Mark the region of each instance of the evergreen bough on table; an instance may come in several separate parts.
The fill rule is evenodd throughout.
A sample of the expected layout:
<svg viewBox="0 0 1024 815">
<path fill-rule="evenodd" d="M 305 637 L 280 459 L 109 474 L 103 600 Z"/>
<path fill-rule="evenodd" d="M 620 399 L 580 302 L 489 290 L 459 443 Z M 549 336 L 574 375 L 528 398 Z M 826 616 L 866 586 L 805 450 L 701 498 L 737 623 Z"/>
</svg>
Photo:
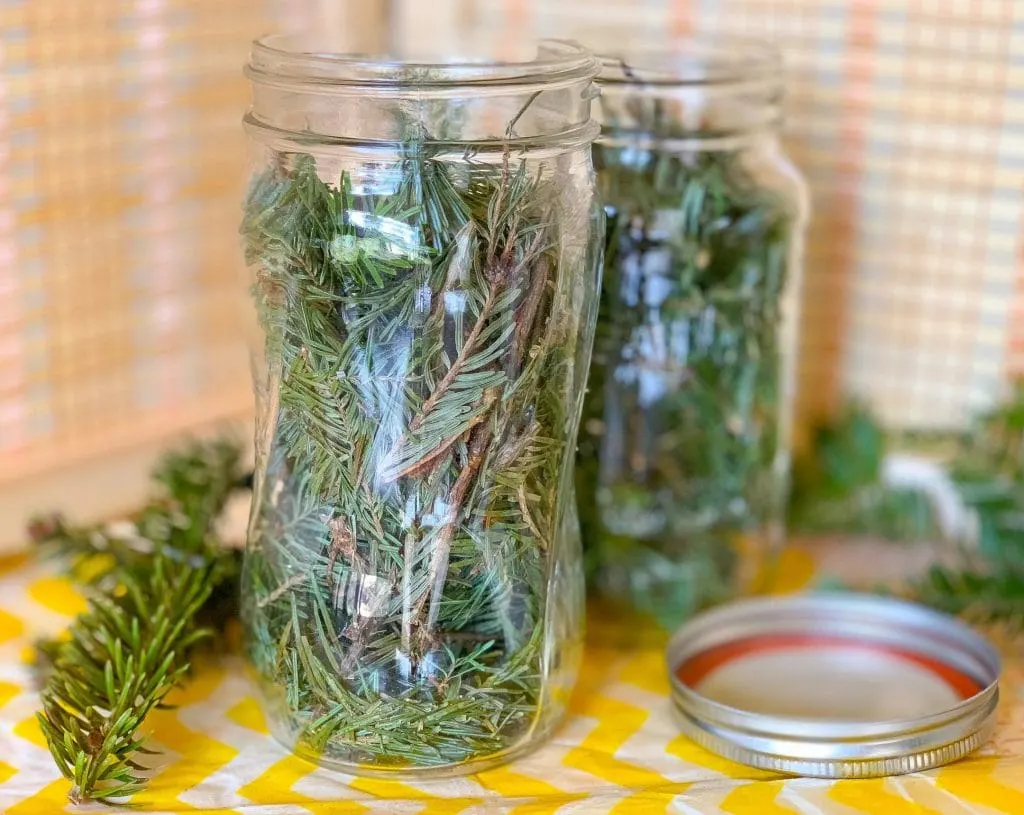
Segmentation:
<svg viewBox="0 0 1024 815">
<path fill-rule="evenodd" d="M 197 648 L 231 617 L 239 563 L 235 553 L 219 544 L 213 527 L 241 476 L 239 445 L 227 439 L 195 443 L 166 456 L 153 474 L 161 492 L 130 521 L 85 528 L 72 526 L 59 516 L 39 517 L 30 526 L 30 535 L 43 552 L 63 558 L 71 578 L 84 587 L 89 609 L 74 621 L 67 638 L 40 643 L 43 710 L 37 719 L 60 772 L 74 783 L 69 797 L 73 803 L 95 800 L 110 803 L 140 791 L 146 783 L 136 754 L 150 752 L 145 746 L 144 720 L 185 677 Z"/>
<path fill-rule="evenodd" d="M 978 418 L 968 432 L 958 440 L 949 468 L 949 475 L 962 506 L 973 516 L 977 536 L 965 550 L 963 565 L 934 566 L 926 577 L 914 586 L 918 598 L 927 604 L 983 622 L 998 622 L 1018 630 L 1024 627 L 1024 385 L 1018 384 L 1012 398 Z"/>
<path fill-rule="evenodd" d="M 883 463 L 892 441 L 869 409 L 859 402 L 850 401 L 833 421 L 815 428 L 809 455 L 803 456 L 795 469 L 789 511 L 789 524 L 792 530 L 805 534 L 823 534 L 839 532 L 848 535 L 867 535 L 886 540 L 935 540 L 940 533 L 934 509 L 928 497 L 917 489 L 893 487 L 883 481 Z"/>
<path fill-rule="evenodd" d="M 1020 384 L 1010 399 L 977 418 L 966 431 L 926 440 L 893 439 L 866 406 L 851 403 L 835 421 L 819 428 L 811 454 L 800 463 L 790 520 L 792 530 L 813 534 L 865 535 L 895 542 L 937 542 L 954 548 L 958 556 L 951 564 L 933 566 L 927 574 L 903 589 L 922 603 L 981 622 L 1002 623 L 1019 630 L 1024 624 L 1024 389 Z M 896 488 L 884 482 L 882 470 L 885 455 L 892 449 L 937 448 L 960 507 L 972 520 L 965 540 L 944 532 L 933 496 L 909 487 Z"/>
<path fill-rule="evenodd" d="M 253 528 L 242 581 L 248 656 L 259 674 L 281 737 L 307 755 L 383 767 L 452 765 L 512 748 L 528 734 L 544 701 L 545 620 L 552 545 L 566 512 L 563 465 L 578 406 L 572 399 L 578 315 L 558 315 L 565 287 L 580 284 L 558 267 L 554 181 L 505 151 L 501 164 L 478 161 L 470 154 L 445 162 L 422 143 L 408 145 L 405 159 L 328 178 L 311 155 L 295 155 L 260 174 L 250 188 L 242 230 L 249 262 L 257 268 L 254 295 L 266 337 L 267 377 L 258 387 L 271 425 L 262 429 L 266 472 L 256 478 L 257 521 Z"/>
</svg>

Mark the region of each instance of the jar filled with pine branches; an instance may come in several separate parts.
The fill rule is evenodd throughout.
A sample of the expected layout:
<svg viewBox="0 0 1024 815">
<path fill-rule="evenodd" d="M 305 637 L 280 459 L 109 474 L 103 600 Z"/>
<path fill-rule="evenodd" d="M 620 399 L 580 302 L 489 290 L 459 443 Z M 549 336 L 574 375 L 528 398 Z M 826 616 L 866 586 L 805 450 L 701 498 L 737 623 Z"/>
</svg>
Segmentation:
<svg viewBox="0 0 1024 815">
<path fill-rule="evenodd" d="M 444 774 L 477 770 L 528 750 L 548 734 L 564 710 L 581 651 L 583 575 L 571 468 L 593 336 L 604 229 L 590 154 L 597 128 L 589 113 L 598 61 L 575 44 L 545 40 L 523 61 L 379 59 L 333 53 L 328 44 L 275 36 L 255 43 L 248 69 L 254 100 L 246 120 L 255 160 L 241 227 L 258 319 L 255 372 L 257 403 L 256 474 L 242 589 L 246 647 L 274 734 L 303 756 L 356 773 Z"/>
<path fill-rule="evenodd" d="M 781 539 L 788 474 L 796 324 L 806 197 L 803 181 L 780 147 L 779 132 L 782 85 L 779 55 L 769 46 L 745 39 L 680 42 L 673 52 L 609 54 L 599 78 L 601 135 L 595 147 L 595 162 L 609 219 L 600 317 L 580 447 L 578 478 L 585 543 L 594 589 L 613 603 L 651 615 L 670 628 L 697 609 L 756 587 Z"/>
</svg>

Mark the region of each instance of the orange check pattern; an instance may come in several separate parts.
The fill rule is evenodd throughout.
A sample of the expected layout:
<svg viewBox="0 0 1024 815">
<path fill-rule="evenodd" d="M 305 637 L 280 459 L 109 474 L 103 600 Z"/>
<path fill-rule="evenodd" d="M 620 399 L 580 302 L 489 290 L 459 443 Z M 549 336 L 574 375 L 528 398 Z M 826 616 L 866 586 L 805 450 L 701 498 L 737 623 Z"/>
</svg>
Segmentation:
<svg viewBox="0 0 1024 815">
<path fill-rule="evenodd" d="M 661 644 L 655 642 L 626 652 L 611 645 L 594 624 L 569 717 L 551 742 L 519 762 L 470 777 L 424 783 L 355 778 L 322 770 L 292 755 L 272 740 L 236 657 L 201 666 L 187 688 L 174 697 L 175 709 L 158 712 L 148 721 L 154 746 L 161 750 L 149 789 L 132 802 L 137 813 L 241 813 L 251 815 L 382 813 L 437 815 L 452 813 L 506 813 L 512 815 L 667 812 L 701 815 L 983 815 L 1024 812 L 1024 663 L 1010 661 L 1004 675 L 1004 703 L 997 738 L 977 757 L 934 772 L 891 779 L 834 782 L 809 779 L 787 779 L 735 765 L 703 751 L 679 735 L 671 720 Z M 0 561 L 0 813 L 7 815 L 48 815 L 59 812 L 111 812 L 107 807 L 73 808 L 65 800 L 70 785 L 56 773 L 34 717 L 38 702 L 28 662 L 34 637 L 59 631 L 85 604 L 69 584 L 23 556 Z M 810 581 L 815 565 L 808 554 L 789 553 L 782 590 L 799 588 Z"/>
</svg>

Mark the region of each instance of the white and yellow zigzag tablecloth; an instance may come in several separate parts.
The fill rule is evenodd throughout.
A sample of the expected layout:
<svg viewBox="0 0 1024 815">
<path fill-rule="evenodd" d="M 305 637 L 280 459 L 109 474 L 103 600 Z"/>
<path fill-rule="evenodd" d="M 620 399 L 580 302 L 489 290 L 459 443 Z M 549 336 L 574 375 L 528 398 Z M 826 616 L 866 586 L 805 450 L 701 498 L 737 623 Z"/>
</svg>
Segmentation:
<svg viewBox="0 0 1024 815">
<path fill-rule="evenodd" d="M 271 739 L 236 658 L 201 666 L 189 686 L 172 700 L 177 708 L 156 713 L 150 721 L 153 742 L 161 751 L 150 788 L 133 801 L 136 811 L 159 813 L 232 812 L 259 815 L 294 813 L 504 813 L 522 815 L 549 813 L 727 813 L 731 815 L 986 815 L 1024 812 L 1024 671 L 1020 662 L 1009 660 L 1004 676 L 1004 703 L 997 738 L 979 756 L 938 771 L 891 779 L 833 782 L 808 779 L 785 779 L 732 764 L 706 753 L 678 735 L 669 713 L 668 687 L 659 646 L 625 652 L 603 643 L 593 634 L 568 719 L 548 745 L 512 765 L 465 778 L 418 784 L 353 778 L 321 770 L 291 755 Z M 69 584 L 26 559 L 0 560 L 0 814 L 43 815 L 64 811 L 111 811 L 97 805 L 76 810 L 65 802 L 69 785 L 55 770 L 33 715 L 38 707 L 28 663 L 32 638 L 61 629 L 84 604 Z M 807 554 L 792 555 L 786 579 L 793 589 L 807 582 L 814 567 Z"/>
</svg>

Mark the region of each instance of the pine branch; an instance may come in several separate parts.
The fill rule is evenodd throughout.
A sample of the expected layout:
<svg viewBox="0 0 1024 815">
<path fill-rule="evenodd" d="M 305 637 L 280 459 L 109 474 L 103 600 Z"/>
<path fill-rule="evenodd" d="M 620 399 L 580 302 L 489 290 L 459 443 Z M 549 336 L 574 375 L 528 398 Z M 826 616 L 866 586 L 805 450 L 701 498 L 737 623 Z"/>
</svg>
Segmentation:
<svg viewBox="0 0 1024 815">
<path fill-rule="evenodd" d="M 960 615 L 979 623 L 1003 623 L 1016 630 L 1024 630 L 1024 569 L 1019 562 L 1004 562 L 997 564 L 952 568 L 935 566 L 914 587 L 915 599 L 952 614 Z"/>
<path fill-rule="evenodd" d="M 158 706 L 189 670 L 188 655 L 209 631 L 195 628 L 195 617 L 221 577 L 214 566 L 197 567 L 156 554 L 142 577 L 123 576 L 123 595 L 115 597 L 96 595 L 89 600 L 89 610 L 72 625 L 70 641 L 60 647 L 51 674 L 42 693 L 43 710 L 37 717 L 59 770 L 75 784 L 69 796 L 73 804 L 93 799 L 108 803 L 140 791 L 146 783 L 132 755 L 146 751 L 138 731 L 148 713 Z"/>
<path fill-rule="evenodd" d="M 240 443 L 226 436 L 206 441 L 194 440 L 164 454 L 157 463 L 151 475 L 157 490 L 151 500 L 130 518 L 108 523 L 85 526 L 73 525 L 58 512 L 36 517 L 27 524 L 29 537 L 43 556 L 60 561 L 70 578 L 83 585 L 102 590 L 113 589 L 122 573 L 140 574 L 149 568 L 157 548 L 170 545 L 171 537 L 177 554 L 181 559 L 205 548 L 209 527 L 219 515 L 231 494 L 243 480 Z"/>
<path fill-rule="evenodd" d="M 931 499 L 919 490 L 893 487 L 883 483 L 883 465 L 890 441 L 877 419 L 865 405 L 852 400 L 836 419 L 816 428 L 810 453 L 797 462 L 789 508 L 790 528 L 809 534 L 838 533 L 869 536 L 892 541 L 936 540 L 941 534 Z"/>
<path fill-rule="evenodd" d="M 220 546 L 210 533 L 231 492 L 241 480 L 239 445 L 227 438 L 208 442 L 196 442 L 164 456 L 153 473 L 158 493 L 132 520 L 92 527 L 73 527 L 56 514 L 33 522 L 29 531 L 45 552 L 62 557 L 72 578 L 85 585 L 89 607 L 71 626 L 69 639 L 40 642 L 39 675 L 44 681 L 40 725 L 59 770 L 74 783 L 70 796 L 74 803 L 97 800 L 109 803 L 139 791 L 146 784 L 134 754 L 147 751 L 138 732 L 148 714 L 183 680 L 197 646 L 236 614 L 238 556 Z"/>
</svg>

